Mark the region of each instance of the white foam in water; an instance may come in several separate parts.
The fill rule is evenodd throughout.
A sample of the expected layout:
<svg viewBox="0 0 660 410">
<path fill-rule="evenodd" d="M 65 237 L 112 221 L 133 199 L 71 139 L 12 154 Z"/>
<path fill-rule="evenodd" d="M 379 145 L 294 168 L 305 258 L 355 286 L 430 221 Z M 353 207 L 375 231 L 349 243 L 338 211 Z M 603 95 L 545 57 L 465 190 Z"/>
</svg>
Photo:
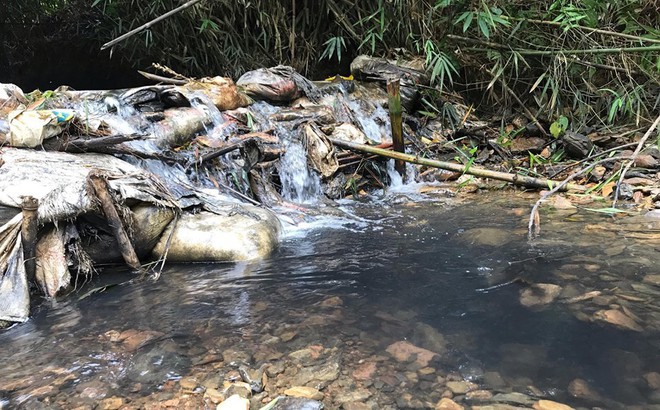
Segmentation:
<svg viewBox="0 0 660 410">
<path fill-rule="evenodd" d="M 331 229 L 340 230 L 345 230 L 356 233 L 363 232 L 365 228 L 371 226 L 374 222 L 361 219 L 362 218 L 353 218 L 347 215 L 347 217 L 329 216 L 319 216 L 305 219 L 305 220 L 296 224 L 283 224 L 282 239 L 305 238 L 310 231 Z"/>
</svg>

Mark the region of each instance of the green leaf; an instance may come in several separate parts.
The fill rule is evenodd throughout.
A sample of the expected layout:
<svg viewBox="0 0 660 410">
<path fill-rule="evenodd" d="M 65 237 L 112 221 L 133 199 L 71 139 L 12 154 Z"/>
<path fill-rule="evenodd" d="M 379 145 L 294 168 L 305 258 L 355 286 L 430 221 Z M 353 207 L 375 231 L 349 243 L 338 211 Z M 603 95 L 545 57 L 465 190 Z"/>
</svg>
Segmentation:
<svg viewBox="0 0 660 410">
<path fill-rule="evenodd" d="M 558 138 L 563 132 L 564 131 L 561 126 L 558 122 L 553 122 L 550 127 L 550 133 L 554 136 L 552 137 Z"/>
<path fill-rule="evenodd" d="M 455 22 L 458 23 L 463 20 L 463 32 L 466 32 L 469 28 L 474 18 L 474 13 L 472 12 L 465 12 L 458 18 L 459 19 Z"/>
<path fill-rule="evenodd" d="M 478 25 L 484 37 L 488 39 L 490 35 L 490 32 L 488 24 L 485 18 L 482 18 L 480 15 L 477 19 L 477 21 Z"/>
<path fill-rule="evenodd" d="M 611 208 L 581 208 L 588 211 L 607 214 L 628 213 L 635 213 L 633 212 L 632 212 L 610 207 Z"/>
</svg>

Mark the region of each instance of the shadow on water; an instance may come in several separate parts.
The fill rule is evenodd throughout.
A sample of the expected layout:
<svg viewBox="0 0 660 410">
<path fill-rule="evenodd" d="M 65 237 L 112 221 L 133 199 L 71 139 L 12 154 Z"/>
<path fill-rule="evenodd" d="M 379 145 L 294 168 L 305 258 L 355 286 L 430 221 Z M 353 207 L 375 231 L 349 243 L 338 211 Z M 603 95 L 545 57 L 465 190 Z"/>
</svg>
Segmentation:
<svg viewBox="0 0 660 410">
<path fill-rule="evenodd" d="M 118 270 L 104 272 L 78 292 L 40 306 L 30 321 L 1 333 L 0 395 L 16 403 L 30 404 L 36 381 L 66 379 L 53 393 L 63 397 L 91 395 L 85 388 L 98 378 L 106 384 L 100 395 L 142 396 L 156 390 L 163 382 L 183 376 L 205 356 L 234 347 L 249 351 L 254 362 L 267 360 L 258 356 L 265 336 L 293 329 L 298 337 L 277 347 L 286 354 L 314 343 L 348 349 L 345 341 L 353 338 L 364 342 L 365 356 L 385 354 L 384 348 L 399 339 L 423 344 L 425 326 L 430 325 L 447 346 L 437 366 L 489 388 L 505 390 L 492 375 L 498 374 L 510 390 L 524 391 L 533 385 L 546 396 L 570 403 L 573 399 L 566 388 L 576 378 L 587 380 L 604 402 L 644 404 L 646 391 L 627 379 L 658 370 L 657 332 L 630 332 L 579 319 L 563 303 L 554 303 L 539 309 L 527 309 L 519 303 L 520 292 L 528 283 L 557 282 L 552 275 L 578 256 L 570 243 L 576 233 L 564 234 L 565 245 L 530 246 L 525 239 L 525 219 L 508 204 L 463 205 L 450 208 L 429 203 L 409 207 L 382 203 L 356 207 L 355 223 L 329 224 L 288 235 L 274 255 L 265 260 L 248 263 L 179 265 L 169 266 L 157 282 L 124 283 L 130 276 Z M 343 307 L 330 314 L 316 312 L 323 301 L 332 296 L 341 296 Z M 138 329 L 142 333 L 134 342 L 122 332 Z M 316 315 L 324 319 L 322 326 L 309 320 Z"/>
</svg>

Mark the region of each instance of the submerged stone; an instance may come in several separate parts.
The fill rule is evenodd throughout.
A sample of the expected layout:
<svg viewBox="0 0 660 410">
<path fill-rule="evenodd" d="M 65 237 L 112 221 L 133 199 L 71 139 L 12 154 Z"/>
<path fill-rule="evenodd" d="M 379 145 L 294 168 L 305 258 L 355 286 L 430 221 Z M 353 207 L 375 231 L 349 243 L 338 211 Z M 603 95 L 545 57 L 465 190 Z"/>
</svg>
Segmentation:
<svg viewBox="0 0 660 410">
<path fill-rule="evenodd" d="M 392 355 L 397 361 L 402 362 L 413 360 L 423 367 L 426 367 L 436 354 L 429 350 L 418 347 L 406 341 L 400 341 L 391 344 L 387 347 L 386 351 Z"/>
<path fill-rule="evenodd" d="M 616 309 L 611 309 L 607 310 L 600 310 L 594 313 L 594 319 L 605 322 L 624 329 L 636 331 L 641 332 L 643 329 L 635 320 L 621 311 Z"/>
<path fill-rule="evenodd" d="M 305 398 L 289 397 L 281 397 L 274 400 L 275 402 L 271 408 L 270 403 L 265 407 L 270 410 L 320 410 L 324 409 L 324 405 L 320 402 L 315 400 Z"/>
<path fill-rule="evenodd" d="M 561 292 L 562 288 L 560 286 L 552 284 L 533 284 L 528 288 L 521 291 L 520 298 L 520 302 L 523 306 L 530 307 L 535 307 L 549 304 L 553 302 Z"/>
</svg>

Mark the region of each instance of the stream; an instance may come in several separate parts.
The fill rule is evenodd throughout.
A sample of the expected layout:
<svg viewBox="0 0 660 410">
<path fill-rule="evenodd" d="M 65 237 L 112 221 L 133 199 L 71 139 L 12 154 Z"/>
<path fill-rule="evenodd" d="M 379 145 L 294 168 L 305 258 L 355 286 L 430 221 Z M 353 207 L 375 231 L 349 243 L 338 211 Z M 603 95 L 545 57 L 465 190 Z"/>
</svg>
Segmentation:
<svg viewBox="0 0 660 410">
<path fill-rule="evenodd" d="M 107 268 L 70 294 L 53 301 L 33 300 L 32 319 L 0 333 L 0 408 L 92 408 L 101 401 L 116 397 L 127 408 L 143 408 L 147 402 L 182 407 L 186 399 L 201 402 L 206 390 L 216 390 L 242 366 L 266 373 L 266 390 L 253 396 L 253 401 L 264 404 L 291 386 L 307 385 L 321 390 L 326 408 L 433 408 L 443 396 L 468 406 L 495 405 L 528 408 L 541 397 L 579 408 L 657 408 L 660 398 L 659 288 L 657 282 L 658 219 L 651 221 L 629 217 L 616 219 L 587 211 L 543 211 L 542 237 L 530 245 L 526 236 L 527 217 L 535 196 L 515 193 L 487 193 L 469 201 L 451 198 L 441 190 L 425 195 L 403 191 L 363 201 L 340 201 L 337 209 L 346 215 L 311 219 L 295 227 L 287 227 L 280 247 L 267 259 L 246 263 L 167 265 L 158 280 L 135 281 L 121 268 Z M 520 302 L 521 292 L 534 283 L 554 283 L 562 288 L 554 300 L 525 308 Z M 600 310 L 622 309 L 640 328 L 630 331 L 598 319 Z M 421 363 L 422 353 L 400 357 L 391 353 L 395 346 L 418 347 L 437 354 Z M 584 300 L 574 301 L 591 290 L 602 293 Z"/>
</svg>

